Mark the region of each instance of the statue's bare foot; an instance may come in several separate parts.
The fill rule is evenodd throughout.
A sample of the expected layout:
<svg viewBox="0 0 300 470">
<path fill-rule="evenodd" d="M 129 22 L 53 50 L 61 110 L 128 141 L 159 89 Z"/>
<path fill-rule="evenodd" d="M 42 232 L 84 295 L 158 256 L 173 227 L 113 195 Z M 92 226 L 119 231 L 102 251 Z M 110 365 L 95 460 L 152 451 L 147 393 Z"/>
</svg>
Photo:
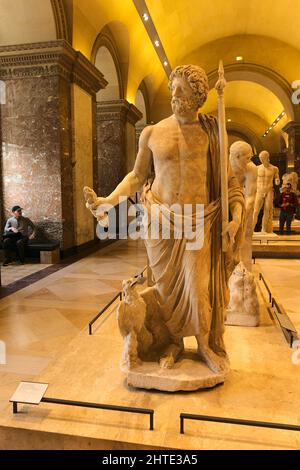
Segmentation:
<svg viewBox="0 0 300 470">
<path fill-rule="evenodd" d="M 163 357 L 160 360 L 160 367 L 163 369 L 170 369 L 174 367 L 175 362 L 174 357 L 170 354 L 169 356 Z"/>
<path fill-rule="evenodd" d="M 164 353 L 160 360 L 160 367 L 163 368 L 169 368 L 167 369 L 173 368 L 174 365 L 177 360 L 184 349 L 184 345 L 182 340 L 180 341 L 172 344 L 168 346 L 168 347 Z"/>
<path fill-rule="evenodd" d="M 198 353 L 202 360 L 205 362 L 212 372 L 219 374 L 225 374 L 228 372 L 229 368 L 228 360 L 225 358 L 219 356 L 212 351 L 207 349 L 204 350 L 199 348 Z"/>
</svg>

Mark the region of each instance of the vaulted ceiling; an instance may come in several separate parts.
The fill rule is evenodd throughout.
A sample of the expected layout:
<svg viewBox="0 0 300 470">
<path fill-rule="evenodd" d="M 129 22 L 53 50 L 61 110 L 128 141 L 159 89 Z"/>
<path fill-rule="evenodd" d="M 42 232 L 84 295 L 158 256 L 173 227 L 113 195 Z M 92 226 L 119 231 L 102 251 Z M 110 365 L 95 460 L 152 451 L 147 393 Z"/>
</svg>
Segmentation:
<svg viewBox="0 0 300 470">
<path fill-rule="evenodd" d="M 147 4 L 167 53 L 172 64 L 181 63 L 193 51 L 206 44 L 218 39 L 238 35 L 254 35 L 263 36 L 280 40 L 295 48 L 299 48 L 300 42 L 300 30 L 299 26 L 300 14 L 300 2 L 296 0 L 245 0 L 151 0 L 145 0 Z"/>
<path fill-rule="evenodd" d="M 262 138 L 263 133 L 284 109 L 287 114 L 270 133 L 276 139 L 287 120 L 300 119 L 299 107 L 292 106 L 291 97 L 292 93 L 291 84 L 300 74 L 300 0 L 288 0 L 284 3 L 280 0 L 219 0 L 162 0 L 145 0 L 172 68 L 181 64 L 194 63 L 202 66 L 209 75 L 211 90 L 206 104 L 201 112 L 216 112 L 216 94 L 213 88 L 217 75 L 218 61 L 222 59 L 225 66 L 225 73 L 229 81 L 226 90 L 226 105 L 228 109 L 239 110 L 239 126 L 256 133 L 261 132 L 258 136 L 262 145 L 270 146 L 270 136 L 266 139 Z M 156 121 L 171 111 L 168 102 L 167 80 L 164 79 L 155 97 L 152 117 Z M 262 129 L 262 121 L 267 128 Z M 243 58 L 237 62 L 237 57 Z"/>
</svg>

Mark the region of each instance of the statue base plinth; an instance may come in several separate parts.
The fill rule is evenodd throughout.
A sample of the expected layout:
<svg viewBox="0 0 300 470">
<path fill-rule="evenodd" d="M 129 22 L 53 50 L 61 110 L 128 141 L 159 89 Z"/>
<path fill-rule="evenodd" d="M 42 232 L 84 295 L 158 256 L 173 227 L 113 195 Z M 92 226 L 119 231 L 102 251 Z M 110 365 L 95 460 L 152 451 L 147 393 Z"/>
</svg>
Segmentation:
<svg viewBox="0 0 300 470">
<path fill-rule="evenodd" d="M 263 238 L 272 238 L 270 237 L 278 238 L 279 236 L 279 235 L 273 232 L 266 232 L 260 231 L 262 232 L 254 232 L 253 235 L 253 240 Z"/>
<path fill-rule="evenodd" d="M 183 391 L 194 391 L 200 389 L 212 388 L 219 384 L 223 383 L 229 371 L 217 374 L 211 371 L 206 364 L 198 359 L 191 359 L 191 355 L 184 354 L 182 358 L 176 363 L 172 369 L 164 369 L 156 362 L 143 362 L 141 365 L 127 371 L 127 384 L 136 388 L 149 389 L 153 389 L 170 392 Z"/>
<path fill-rule="evenodd" d="M 227 316 L 226 319 L 225 324 L 229 326 L 238 326 L 255 327 L 259 326 L 260 320 L 259 316 L 251 314 L 241 313 L 235 313 L 227 312 Z"/>
</svg>

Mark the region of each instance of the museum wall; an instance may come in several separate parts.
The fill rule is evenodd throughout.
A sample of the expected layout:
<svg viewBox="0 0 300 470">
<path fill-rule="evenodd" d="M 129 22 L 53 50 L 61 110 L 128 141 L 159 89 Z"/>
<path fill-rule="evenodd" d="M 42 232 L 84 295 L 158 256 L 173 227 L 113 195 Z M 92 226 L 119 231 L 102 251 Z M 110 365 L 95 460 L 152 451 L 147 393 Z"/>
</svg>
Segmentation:
<svg viewBox="0 0 300 470">
<path fill-rule="evenodd" d="M 94 221 L 90 214 L 86 209 L 82 191 L 84 186 L 93 187 L 93 150 L 92 131 L 93 127 L 92 116 L 92 97 L 85 91 L 81 89 L 77 84 L 72 85 L 73 104 L 73 141 L 74 145 L 73 168 L 74 200 L 74 220 L 76 245 L 78 246 L 88 242 L 94 239 Z"/>
<path fill-rule="evenodd" d="M 33 221 L 38 222 L 47 232 L 50 238 L 62 240 L 61 168 L 60 156 L 61 152 L 59 121 L 59 114 L 60 98 L 59 81 L 58 77 L 25 78 L 6 81 L 6 103 L 2 105 L 1 121 L 3 145 L 2 155 L 3 175 L 3 200 L 6 216 L 9 216 L 11 207 L 16 204 L 20 204 Z"/>
<path fill-rule="evenodd" d="M 86 59 L 63 40 L 0 47 L 0 78 L 5 82 L 6 96 L 1 106 L 2 158 L 2 202 L 7 218 L 10 214 L 10 210 L 13 205 L 20 204 L 39 229 L 38 239 L 59 241 L 63 252 L 94 240 L 94 220 L 85 208 L 82 190 L 84 185 L 94 186 L 94 163 L 96 151 L 93 138 L 95 134 L 95 100 L 97 91 L 106 85 L 103 75 Z"/>
<path fill-rule="evenodd" d="M 51 0 L 26 0 L 26 2 L 23 0 L 1 0 L 0 5 L 0 46 L 54 40 L 57 38 L 56 29 Z"/>
</svg>

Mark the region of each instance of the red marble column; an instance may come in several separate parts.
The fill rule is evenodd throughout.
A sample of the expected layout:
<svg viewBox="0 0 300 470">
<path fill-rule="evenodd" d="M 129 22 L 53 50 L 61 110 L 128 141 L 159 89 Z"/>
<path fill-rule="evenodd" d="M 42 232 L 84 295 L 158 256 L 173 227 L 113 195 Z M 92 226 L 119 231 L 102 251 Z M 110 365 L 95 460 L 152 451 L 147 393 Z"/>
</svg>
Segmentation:
<svg viewBox="0 0 300 470">
<path fill-rule="evenodd" d="M 126 144 L 127 125 L 135 126 L 136 122 L 143 116 L 136 107 L 125 100 L 116 100 L 97 103 L 97 146 L 98 150 L 97 163 L 97 170 L 98 178 L 97 193 L 102 196 L 106 196 L 110 194 L 127 173 L 127 161 L 133 160 L 132 155 L 128 155 L 129 150 Z M 130 151 L 135 153 L 135 146 L 133 142 L 133 147 Z"/>
<path fill-rule="evenodd" d="M 72 155 L 73 151 L 72 114 L 72 83 L 76 83 L 95 99 L 97 91 L 106 85 L 103 75 L 80 53 L 76 51 L 64 40 L 41 43 L 0 47 L 0 80 L 4 80 L 6 87 L 6 102 L 1 105 L 2 157 L 2 197 L 4 213 L 7 218 L 12 205 L 20 204 L 28 215 L 38 226 L 47 239 L 60 240 L 62 250 L 74 247 L 73 179 L 73 164 Z"/>
</svg>

